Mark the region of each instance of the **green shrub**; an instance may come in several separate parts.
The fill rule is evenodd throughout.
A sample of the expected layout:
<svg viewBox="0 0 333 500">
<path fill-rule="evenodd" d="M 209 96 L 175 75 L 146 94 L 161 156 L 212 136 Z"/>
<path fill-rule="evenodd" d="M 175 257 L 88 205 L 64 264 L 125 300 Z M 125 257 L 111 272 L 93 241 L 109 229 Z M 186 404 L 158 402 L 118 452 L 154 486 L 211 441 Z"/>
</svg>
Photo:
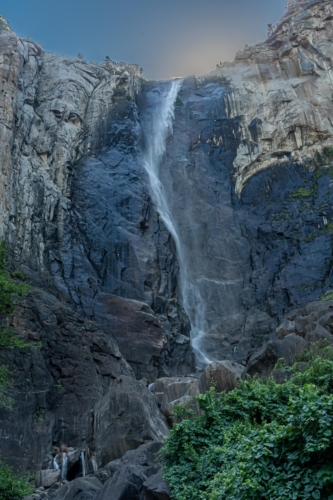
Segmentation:
<svg viewBox="0 0 333 500">
<path fill-rule="evenodd" d="M 238 387 L 229 393 L 216 394 L 213 388 L 206 394 L 197 397 L 201 412 L 187 417 L 173 427 L 161 453 L 165 469 L 165 479 L 170 484 L 173 500 L 238 500 L 333 499 L 333 349 L 324 342 L 315 344 L 312 350 L 303 352 L 290 370 L 290 379 L 280 386 L 271 379 L 248 379 L 239 383 Z"/>
<path fill-rule="evenodd" d="M 314 191 L 312 189 L 300 188 L 299 189 L 292 194 L 291 193 L 291 198 L 295 199 L 300 198 L 308 197 L 313 195 L 314 193 Z"/>
<path fill-rule="evenodd" d="M 4 315 L 7 316 L 11 314 L 15 305 L 15 295 L 22 296 L 26 294 L 29 288 L 26 284 L 22 283 L 15 283 L 6 269 L 5 270 L 6 261 L 5 261 L 7 249 L 5 242 L 0 242 L 0 315 Z"/>
<path fill-rule="evenodd" d="M 322 297 L 321 300 L 327 301 L 332 300 L 333 300 L 333 292 L 330 293 Z"/>
<path fill-rule="evenodd" d="M 16 283 L 11 277 L 9 273 L 6 269 L 6 258 L 7 248 L 4 242 L 0 242 L 0 316 L 8 316 L 12 313 L 16 303 L 15 300 L 15 296 L 22 296 L 26 294 L 29 289 L 28 285 L 21 283 Z M 12 327 L 5 326 L 0 324 L 0 349 L 28 348 L 31 344 L 28 344 L 18 337 Z M 9 395 L 9 391 L 12 383 L 11 374 L 7 368 L 0 363 L 0 408 L 4 408 L 11 409 L 12 405 L 12 400 Z"/>
<path fill-rule="evenodd" d="M 32 489 L 30 486 L 27 478 L 20 476 L 14 473 L 12 467 L 9 466 L 0 459 L 0 496 L 1 500 L 22 500 L 24 496 L 32 494 Z"/>
<path fill-rule="evenodd" d="M 22 281 L 26 281 L 24 280 L 26 279 L 22 271 L 20 270 L 15 270 L 13 273 L 13 277 L 18 279 Z"/>
</svg>

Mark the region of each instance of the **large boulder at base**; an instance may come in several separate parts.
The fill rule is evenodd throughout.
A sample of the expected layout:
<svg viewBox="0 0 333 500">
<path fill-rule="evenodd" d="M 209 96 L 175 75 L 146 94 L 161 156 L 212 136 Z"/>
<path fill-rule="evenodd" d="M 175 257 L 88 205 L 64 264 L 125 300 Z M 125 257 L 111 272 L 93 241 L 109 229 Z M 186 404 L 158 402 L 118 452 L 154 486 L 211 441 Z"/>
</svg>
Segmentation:
<svg viewBox="0 0 333 500">
<path fill-rule="evenodd" d="M 104 397 L 98 401 L 89 414 L 90 424 L 88 442 L 91 449 L 95 450 L 95 455 L 98 466 L 101 467 L 113 460 L 123 456 L 126 451 L 136 448 L 146 441 L 161 441 L 168 435 L 168 428 L 166 420 L 159 409 L 155 397 L 142 382 L 129 377 L 122 376 L 112 383 L 110 389 Z"/>
<path fill-rule="evenodd" d="M 143 489 L 143 485 L 147 478 L 143 467 L 134 465 L 126 465 L 114 474 L 105 484 L 103 488 L 98 495 L 97 500 L 138 500 L 142 500 L 145 498 L 140 494 Z"/>
<path fill-rule="evenodd" d="M 51 487 L 54 484 L 59 480 L 61 472 L 62 471 L 58 470 L 46 469 L 48 470 L 44 470 L 40 471 L 36 474 L 35 483 L 36 488 L 42 487 L 47 488 Z"/>
<path fill-rule="evenodd" d="M 209 390 L 211 386 L 215 387 L 217 392 L 230 391 L 234 389 L 237 384 L 237 380 L 241 378 L 244 372 L 244 366 L 238 364 L 232 361 L 222 361 L 208 365 L 198 378 L 192 377 L 174 378 L 170 379 L 169 384 L 166 378 L 158 380 L 153 384 L 152 391 L 156 394 L 159 403 L 163 412 L 167 417 L 171 425 L 173 422 L 175 404 L 185 404 L 195 410 L 196 408 L 194 397 L 200 394 L 204 394 Z"/>
<path fill-rule="evenodd" d="M 241 378 L 244 372 L 244 366 L 238 364 L 232 361 L 221 361 L 208 365 L 205 369 L 198 380 L 190 389 L 186 394 L 189 395 L 205 394 L 209 390 L 211 386 L 215 387 L 217 392 L 229 392 L 235 388 L 237 384 L 237 380 Z"/>
<path fill-rule="evenodd" d="M 151 392 L 153 392 L 157 399 L 158 404 L 161 406 L 163 412 L 171 401 L 177 400 L 186 394 L 191 387 L 193 383 L 197 382 L 197 377 L 187 376 L 189 377 L 174 377 L 170 378 L 166 377 L 158 379 L 153 383 L 150 387 Z"/>
<path fill-rule="evenodd" d="M 93 477 L 86 477 L 84 478 L 78 478 L 71 482 L 67 483 L 61 487 L 49 497 L 49 500 L 96 500 L 97 497 L 102 488 L 102 484 L 97 478 Z"/>
<path fill-rule="evenodd" d="M 102 468 L 97 471 L 94 475 L 96 477 L 104 484 L 107 480 L 123 467 L 129 464 L 149 468 L 149 472 L 144 472 L 148 477 L 152 472 L 156 473 L 160 466 L 157 458 L 157 454 L 163 446 L 161 442 L 149 442 L 140 446 L 137 449 L 128 451 L 119 459 L 112 461 Z"/>
<path fill-rule="evenodd" d="M 308 342 L 299 336 L 297 335 L 291 334 L 280 340 L 270 341 L 264 344 L 261 349 L 254 354 L 250 359 L 246 369 L 245 373 L 254 376 L 266 376 L 272 373 L 278 359 L 284 359 L 289 366 L 293 363 L 295 356 L 308 347 Z"/>
<path fill-rule="evenodd" d="M 161 466 L 158 462 L 157 453 L 162 448 L 162 443 L 155 442 L 144 444 L 137 449 L 129 451 L 120 459 L 111 462 L 94 475 L 105 485 L 98 496 L 98 500 L 170 500 L 170 494 L 168 486 L 163 480 L 163 470 Z"/>
<path fill-rule="evenodd" d="M 145 481 L 144 486 L 146 490 L 146 500 L 171 500 L 171 493 L 168 485 L 163 479 L 163 469 L 162 469 L 155 475 L 154 475 Z"/>
</svg>

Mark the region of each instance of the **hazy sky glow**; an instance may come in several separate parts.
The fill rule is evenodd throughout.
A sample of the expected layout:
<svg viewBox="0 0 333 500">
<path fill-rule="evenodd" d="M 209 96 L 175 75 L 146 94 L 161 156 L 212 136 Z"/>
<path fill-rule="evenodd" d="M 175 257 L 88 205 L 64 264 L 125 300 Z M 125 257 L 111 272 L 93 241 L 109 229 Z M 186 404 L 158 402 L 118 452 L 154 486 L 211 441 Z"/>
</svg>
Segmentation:
<svg viewBox="0 0 333 500">
<path fill-rule="evenodd" d="M 82 53 L 85 60 L 101 62 L 107 54 L 112 60 L 137 63 L 143 67 L 145 76 L 150 79 L 161 79 L 192 74 L 201 74 L 211 71 L 219 61 L 232 60 L 236 51 L 243 48 L 246 43 L 251 44 L 261 41 L 266 37 L 268 23 L 275 24 L 285 9 L 285 0 L 28 0 L 4 0 L 0 8 L 0 12 L 8 21 L 17 34 L 31 38 L 41 43 L 45 50 L 76 57 L 78 51 Z"/>
</svg>

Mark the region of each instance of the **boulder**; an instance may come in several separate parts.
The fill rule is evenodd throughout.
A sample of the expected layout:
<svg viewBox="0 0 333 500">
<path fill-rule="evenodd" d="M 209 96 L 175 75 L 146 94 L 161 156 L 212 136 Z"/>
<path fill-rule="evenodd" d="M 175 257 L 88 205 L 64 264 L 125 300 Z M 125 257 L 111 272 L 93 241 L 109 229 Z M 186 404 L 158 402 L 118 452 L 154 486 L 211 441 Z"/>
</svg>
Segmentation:
<svg viewBox="0 0 333 500">
<path fill-rule="evenodd" d="M 102 484 L 97 478 L 93 477 L 87 477 L 83 478 L 78 478 L 62 486 L 48 498 L 50 500 L 97 500 L 98 495 L 102 488 Z"/>
<path fill-rule="evenodd" d="M 280 339 L 282 339 L 286 336 L 290 334 L 295 333 L 296 326 L 295 325 L 295 321 L 285 320 L 276 330 L 277 337 Z"/>
<path fill-rule="evenodd" d="M 245 373 L 254 376 L 267 376 L 271 373 L 279 359 L 284 359 L 289 366 L 293 363 L 295 356 L 308 347 L 308 342 L 299 336 L 292 334 L 287 336 L 282 340 L 270 341 L 264 344 L 260 350 L 253 354 L 246 368 Z"/>
<path fill-rule="evenodd" d="M 102 467 L 111 461 L 123 456 L 126 451 L 136 448 L 146 441 L 162 441 L 168 434 L 168 428 L 167 421 L 158 408 L 155 397 L 143 383 L 132 378 L 123 376 L 118 378 L 112 383 L 108 392 L 93 408 L 88 415 L 90 423 L 87 440 L 90 448 L 95 450 L 95 456 L 98 466 Z"/>
<path fill-rule="evenodd" d="M 159 469 L 161 470 L 156 474 L 151 477 L 144 482 L 144 487 L 146 491 L 146 500 L 171 500 L 171 492 L 167 483 L 163 479 L 163 469 Z"/>
<path fill-rule="evenodd" d="M 207 366 L 196 383 L 191 387 L 187 393 L 187 395 L 203 394 L 207 392 L 213 384 L 217 392 L 229 392 L 235 388 L 237 384 L 237 380 L 241 379 L 245 368 L 241 365 L 233 361 L 226 360 L 214 363 Z"/>
<path fill-rule="evenodd" d="M 132 500 L 136 499 L 141 500 L 142 496 L 138 496 L 143 489 L 143 485 L 147 478 L 144 473 L 144 468 L 136 465 L 125 465 L 112 476 L 105 484 L 97 497 L 97 500 Z"/>
<path fill-rule="evenodd" d="M 61 470 L 57 470 L 47 469 L 48 470 L 44 470 L 37 472 L 35 480 L 35 484 L 36 488 L 42 487 L 45 488 L 49 488 L 59 480 L 61 474 Z"/>
<path fill-rule="evenodd" d="M 162 408 L 162 410 L 167 406 L 169 402 L 176 400 L 185 395 L 191 386 L 197 379 L 197 377 L 164 377 L 156 380 L 150 387 L 151 392 L 153 392 L 157 399 L 158 403 Z"/>
<path fill-rule="evenodd" d="M 94 475 L 96 477 L 104 484 L 107 480 L 123 467 L 126 465 L 133 465 L 143 467 L 147 477 L 157 472 L 160 467 L 156 454 L 160 451 L 163 443 L 157 442 L 150 442 L 142 445 L 135 450 L 131 450 L 127 452 L 119 459 L 112 461 L 97 471 Z"/>
</svg>

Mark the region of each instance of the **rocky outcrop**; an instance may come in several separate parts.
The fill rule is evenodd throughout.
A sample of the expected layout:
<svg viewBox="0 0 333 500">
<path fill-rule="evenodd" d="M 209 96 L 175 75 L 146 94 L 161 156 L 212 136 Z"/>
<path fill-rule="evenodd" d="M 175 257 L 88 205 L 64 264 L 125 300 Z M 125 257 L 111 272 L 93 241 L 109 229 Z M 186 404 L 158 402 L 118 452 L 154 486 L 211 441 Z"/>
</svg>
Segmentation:
<svg viewBox="0 0 333 500">
<path fill-rule="evenodd" d="M 130 377 L 123 376 L 116 379 L 105 396 L 97 402 L 88 415 L 90 422 L 90 431 L 87 437 L 89 447 L 93 449 L 98 468 L 102 467 L 112 460 L 123 456 L 126 451 L 134 449 L 146 441 L 162 441 L 168 434 L 168 427 L 166 421 L 161 414 L 157 406 L 155 398 L 144 384 Z"/>
<path fill-rule="evenodd" d="M 52 446 L 66 443 L 83 449 L 87 447 L 87 436 L 89 421 L 87 415 L 95 404 L 109 391 L 112 384 L 119 376 L 134 376 L 133 371 L 121 355 L 115 342 L 97 327 L 95 323 L 83 318 L 53 296 L 41 290 L 36 289 L 16 308 L 13 320 L 14 327 L 25 340 L 31 345 L 31 349 L 13 350 L 6 351 L 5 362 L 13 373 L 14 381 L 13 390 L 15 418 L 12 411 L 1 410 L 1 425 L 2 429 L 0 443 L 2 456 L 10 456 L 11 462 L 18 468 L 22 468 L 34 472 L 48 467 Z"/>
<path fill-rule="evenodd" d="M 260 350 L 253 355 L 250 359 L 246 369 L 246 374 L 254 376 L 266 377 L 270 375 L 279 359 L 284 360 L 288 365 L 292 365 L 297 354 L 299 354 L 308 347 L 308 343 L 303 339 L 296 335 L 291 334 L 280 340 L 270 341 L 264 344 Z"/>
<path fill-rule="evenodd" d="M 231 391 L 237 387 L 237 383 L 242 377 L 245 371 L 243 366 L 231 361 L 221 361 L 223 362 L 214 363 L 207 366 L 200 375 L 195 375 L 190 377 L 168 378 L 157 379 L 149 388 L 154 394 L 161 409 L 168 419 L 171 425 L 175 422 L 175 406 L 181 404 L 198 411 L 198 406 L 195 399 L 198 395 L 207 393 L 211 387 L 215 387 L 215 389 L 218 393 Z"/>
<path fill-rule="evenodd" d="M 227 96 L 228 118 L 240 117 L 240 144 L 234 161 L 237 193 L 241 192 L 246 182 L 257 172 L 277 164 L 282 165 L 291 157 L 300 164 L 306 162 L 308 156 L 312 157 L 315 151 L 326 144 L 332 144 L 332 126 L 330 118 L 333 109 L 331 80 L 332 76 L 332 20 L 333 8 L 331 2 L 323 0 L 297 0 L 289 5 L 287 11 L 277 24 L 267 40 L 238 52 L 233 63 L 226 63 L 210 75 L 228 80 L 232 92 Z"/>
<path fill-rule="evenodd" d="M 74 500 L 130 500 L 134 499 L 141 500 L 170 500 L 170 491 L 167 485 L 163 480 L 163 470 L 159 464 L 156 455 L 161 448 L 162 444 L 157 442 L 143 445 L 136 450 L 127 452 L 122 458 L 109 463 L 95 474 L 84 478 L 78 478 L 68 483 L 62 485 L 58 484 L 48 490 L 43 490 L 44 498 L 51 500 L 63 500 L 64 498 Z"/>
</svg>

